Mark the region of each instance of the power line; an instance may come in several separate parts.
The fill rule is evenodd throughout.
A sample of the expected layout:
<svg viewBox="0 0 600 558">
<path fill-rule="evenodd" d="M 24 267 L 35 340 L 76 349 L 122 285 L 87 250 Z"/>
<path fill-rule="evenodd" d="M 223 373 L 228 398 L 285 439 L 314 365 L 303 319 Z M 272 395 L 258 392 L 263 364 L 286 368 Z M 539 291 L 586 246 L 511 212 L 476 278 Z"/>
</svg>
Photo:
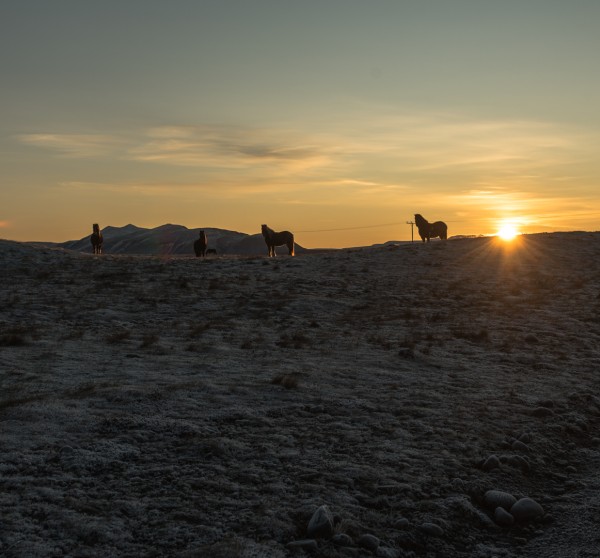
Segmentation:
<svg viewBox="0 0 600 558">
<path fill-rule="evenodd" d="M 391 223 L 374 225 L 361 226 L 355 227 L 340 228 L 328 229 L 314 230 L 296 231 L 299 233 L 307 233 L 328 232 L 343 231 L 364 229 L 384 227 L 389 226 L 393 226 L 403 224 L 402 222 Z"/>
<path fill-rule="evenodd" d="M 295 231 L 298 233 L 311 233 L 332 232 L 356 230 L 377 228 L 407 224 L 413 224 L 409 221 L 405 221 L 403 222 L 399 222 L 352 227 L 325 229 Z M 482 221 L 489 221 L 491 218 L 473 218 L 475 219 L 461 220 L 445 220 L 446 223 L 470 223 Z M 600 216 L 600 213 L 585 213 L 577 215 L 581 216 L 569 219 L 568 221 L 586 220 L 586 217 L 581 217 L 582 215 L 593 216 Z M 543 216 L 539 218 L 540 220 L 547 219 L 556 219 L 561 217 L 560 214 L 552 214 L 549 216 Z"/>
</svg>

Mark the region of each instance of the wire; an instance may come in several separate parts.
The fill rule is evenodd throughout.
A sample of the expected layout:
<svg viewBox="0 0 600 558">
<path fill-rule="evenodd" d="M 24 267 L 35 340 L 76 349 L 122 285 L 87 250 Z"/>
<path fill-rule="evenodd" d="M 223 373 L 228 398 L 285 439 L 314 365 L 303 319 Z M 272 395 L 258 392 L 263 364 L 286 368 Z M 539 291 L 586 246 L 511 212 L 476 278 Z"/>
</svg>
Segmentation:
<svg viewBox="0 0 600 558">
<path fill-rule="evenodd" d="M 375 228 L 405 224 L 405 222 L 397 222 L 391 223 L 374 225 L 360 226 L 356 227 L 338 228 L 330 229 L 312 230 L 296 231 L 299 233 L 309 233 L 328 232 L 343 231 L 364 229 Z"/>
</svg>

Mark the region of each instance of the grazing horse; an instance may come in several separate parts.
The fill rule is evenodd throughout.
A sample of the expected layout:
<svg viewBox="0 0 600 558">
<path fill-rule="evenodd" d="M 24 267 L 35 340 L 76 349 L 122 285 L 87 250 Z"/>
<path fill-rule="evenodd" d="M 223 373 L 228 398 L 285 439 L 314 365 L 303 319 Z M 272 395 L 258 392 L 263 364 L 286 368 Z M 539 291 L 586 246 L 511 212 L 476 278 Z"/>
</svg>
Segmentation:
<svg viewBox="0 0 600 558">
<path fill-rule="evenodd" d="M 99 228 L 99 224 L 93 224 L 93 232 L 90 238 L 94 254 L 102 254 L 103 238 Z"/>
<path fill-rule="evenodd" d="M 206 253 L 207 245 L 207 237 L 204 230 L 200 230 L 199 233 L 199 237 L 194 243 L 194 250 L 197 257 L 205 257 Z"/>
<path fill-rule="evenodd" d="M 264 223 L 261 228 L 263 237 L 268 248 L 269 257 L 276 257 L 275 246 L 287 245 L 289 251 L 289 255 L 294 256 L 294 236 L 291 232 L 287 231 L 275 232 L 266 225 Z"/>
<path fill-rule="evenodd" d="M 429 223 L 421 214 L 415 214 L 415 223 L 417 226 L 419 234 L 423 242 L 429 242 L 431 237 L 432 238 L 438 237 L 443 240 L 447 240 L 447 224 L 441 221 L 437 221 L 433 223 Z"/>
</svg>

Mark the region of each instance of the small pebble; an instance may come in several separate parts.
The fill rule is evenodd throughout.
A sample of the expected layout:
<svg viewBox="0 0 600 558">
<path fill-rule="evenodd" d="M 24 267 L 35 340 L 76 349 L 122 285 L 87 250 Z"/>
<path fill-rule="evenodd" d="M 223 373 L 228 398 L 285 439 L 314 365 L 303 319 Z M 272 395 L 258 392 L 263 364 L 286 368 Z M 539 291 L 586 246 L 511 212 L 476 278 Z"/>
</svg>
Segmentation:
<svg viewBox="0 0 600 558">
<path fill-rule="evenodd" d="M 514 466 L 519 467 L 525 471 L 529 471 L 530 469 L 530 465 L 528 461 L 523 457 L 519 455 L 514 455 L 509 457 L 509 463 Z"/>
<path fill-rule="evenodd" d="M 511 494 L 503 491 L 495 490 L 490 490 L 485 493 L 484 498 L 484 502 L 487 507 L 491 509 L 495 509 L 499 507 L 503 508 L 508 511 L 518 500 Z"/>
<path fill-rule="evenodd" d="M 499 458 L 495 455 L 490 455 L 483 464 L 482 469 L 485 471 L 490 471 L 500 466 L 500 462 Z"/>
<path fill-rule="evenodd" d="M 316 551 L 318 550 L 318 544 L 316 540 L 312 539 L 304 539 L 302 540 L 298 540 L 287 543 L 287 547 L 291 549 L 297 548 L 301 548 L 305 550 Z"/>
<path fill-rule="evenodd" d="M 335 535 L 334 535 L 331 540 L 335 545 L 342 546 L 353 546 L 354 543 L 352 538 L 348 535 L 344 533 L 339 533 Z"/>
<path fill-rule="evenodd" d="M 517 440 L 515 440 L 512 444 L 512 449 L 516 451 L 529 452 L 530 450 L 529 446 L 521 441 Z"/>
<path fill-rule="evenodd" d="M 365 534 L 360 536 L 357 542 L 358 546 L 359 546 L 368 550 L 375 551 L 379 547 L 380 543 L 380 539 L 373 535 L 369 534 Z"/>
<path fill-rule="evenodd" d="M 532 440 L 532 436 L 531 433 L 527 432 L 523 432 L 517 439 L 520 441 L 527 444 L 528 442 L 529 444 Z"/>
<path fill-rule="evenodd" d="M 394 549 L 389 547 L 385 547 L 379 546 L 376 551 L 376 556 L 379 558 L 400 558 L 401 555 L 399 550 Z"/>
<path fill-rule="evenodd" d="M 514 518 L 512 514 L 507 511 L 502 507 L 498 507 L 495 509 L 494 518 L 496 523 L 501 526 L 506 527 L 511 527 L 514 523 Z"/>
<path fill-rule="evenodd" d="M 511 507 L 510 512 L 514 517 L 516 522 L 525 522 L 534 519 L 543 515 L 544 511 L 540 504 L 529 498 L 523 498 L 519 500 Z"/>
<path fill-rule="evenodd" d="M 395 528 L 400 529 L 406 529 L 409 527 L 410 523 L 408 519 L 404 518 L 400 518 L 394 523 Z"/>
<path fill-rule="evenodd" d="M 442 528 L 438 525 L 430 522 L 426 522 L 420 525 L 420 530 L 426 534 L 439 537 L 443 536 L 444 532 Z"/>
<path fill-rule="evenodd" d="M 533 416 L 538 417 L 545 417 L 554 415 L 554 411 L 548 408 L 544 407 L 536 407 L 531 413 Z"/>
</svg>

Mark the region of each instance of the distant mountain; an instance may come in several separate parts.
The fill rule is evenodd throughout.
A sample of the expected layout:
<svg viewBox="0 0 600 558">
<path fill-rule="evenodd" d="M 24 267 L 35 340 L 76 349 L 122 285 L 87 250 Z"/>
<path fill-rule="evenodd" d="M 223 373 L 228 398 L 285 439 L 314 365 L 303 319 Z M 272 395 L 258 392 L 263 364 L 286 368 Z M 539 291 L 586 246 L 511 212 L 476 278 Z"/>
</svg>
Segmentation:
<svg viewBox="0 0 600 558">
<path fill-rule="evenodd" d="M 199 228 L 189 229 L 185 226 L 170 224 L 162 225 L 152 229 L 143 228 L 130 224 L 122 227 L 107 226 L 101 231 L 104 238 L 104 252 L 108 254 L 151 255 L 194 255 L 193 244 L 198 237 L 199 230 L 204 230 L 208 239 L 208 248 L 216 249 L 218 255 L 267 255 L 267 249 L 263 238 L 261 234 L 250 235 L 238 232 L 214 228 Z M 53 243 L 53 245 L 80 252 L 91 252 L 90 234 L 81 239 L 69 241 L 62 243 Z M 295 249 L 296 253 L 304 253 L 307 249 L 296 244 Z M 287 254 L 287 248 L 283 246 L 277 249 L 278 254 Z"/>
</svg>

